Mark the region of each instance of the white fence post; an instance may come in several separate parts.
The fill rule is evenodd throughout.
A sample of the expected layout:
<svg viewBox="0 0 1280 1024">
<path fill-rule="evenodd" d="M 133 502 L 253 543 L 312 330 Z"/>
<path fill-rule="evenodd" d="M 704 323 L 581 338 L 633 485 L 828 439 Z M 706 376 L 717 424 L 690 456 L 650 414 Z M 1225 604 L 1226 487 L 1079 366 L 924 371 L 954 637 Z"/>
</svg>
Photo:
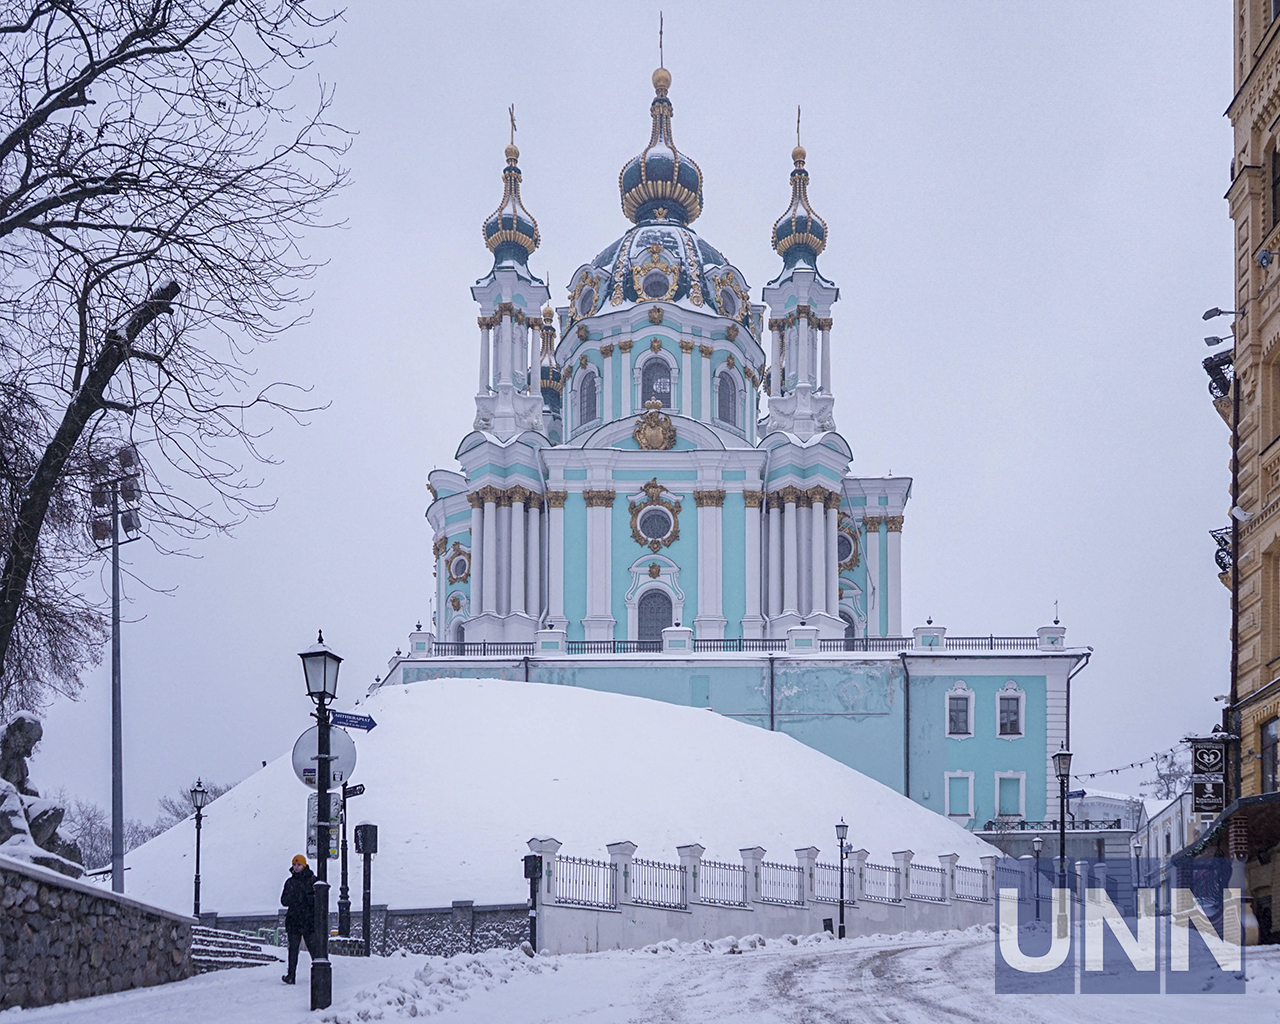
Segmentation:
<svg viewBox="0 0 1280 1024">
<path fill-rule="evenodd" d="M 910 849 L 903 851 L 897 851 L 892 854 L 897 872 L 899 885 L 899 898 L 904 901 L 910 897 L 910 867 L 914 854 Z"/>
<path fill-rule="evenodd" d="M 761 884 L 761 864 L 766 850 L 760 847 L 740 848 L 740 855 L 743 859 L 746 890 L 746 900 L 748 904 L 760 902 L 762 893 Z"/>
<path fill-rule="evenodd" d="M 559 840 L 549 838 L 533 838 L 527 841 L 528 848 L 533 853 L 541 855 L 543 859 L 543 883 L 540 891 L 544 902 L 555 903 L 555 857 L 562 844 Z"/>
<path fill-rule="evenodd" d="M 846 902 L 855 901 L 861 901 L 864 897 L 864 868 L 870 853 L 865 849 L 859 849 L 848 854 L 846 860 L 846 866 L 850 871 L 853 883 L 852 887 L 846 887 Z"/>
<path fill-rule="evenodd" d="M 615 896 L 618 905 L 628 904 L 632 902 L 631 892 L 632 860 L 637 847 L 633 842 L 623 841 L 610 844 L 606 847 L 615 870 L 615 882 L 617 889 Z"/>
<path fill-rule="evenodd" d="M 944 873 L 944 898 L 947 903 L 951 903 L 955 899 L 956 886 L 955 881 L 956 867 L 960 856 L 955 853 L 939 855 L 939 861 Z"/>
<path fill-rule="evenodd" d="M 795 850 L 798 865 L 801 871 L 802 880 L 801 887 L 801 902 L 805 905 L 812 904 L 815 893 L 815 878 L 816 862 L 820 851 L 817 847 L 799 848 Z"/>
<path fill-rule="evenodd" d="M 996 884 L 995 871 L 997 859 L 997 855 L 987 855 L 980 858 L 984 870 L 987 876 L 987 893 L 988 899 L 993 901 L 998 900 L 998 892 L 996 888 Z"/>
<path fill-rule="evenodd" d="M 686 890 L 685 894 L 686 904 L 700 903 L 699 890 L 699 879 L 702 856 L 705 852 L 705 847 L 696 843 L 677 847 L 677 851 L 681 864 L 685 870 Z"/>
</svg>

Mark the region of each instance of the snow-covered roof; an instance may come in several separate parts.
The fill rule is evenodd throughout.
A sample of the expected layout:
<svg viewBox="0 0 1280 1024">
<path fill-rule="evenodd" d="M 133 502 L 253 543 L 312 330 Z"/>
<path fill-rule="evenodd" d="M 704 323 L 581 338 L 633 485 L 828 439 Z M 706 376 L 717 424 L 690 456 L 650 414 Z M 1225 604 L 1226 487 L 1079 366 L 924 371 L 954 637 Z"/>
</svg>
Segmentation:
<svg viewBox="0 0 1280 1024">
<path fill-rule="evenodd" d="M 971 867 L 995 849 L 943 817 L 788 736 L 744 724 L 707 710 L 565 686 L 495 680 L 449 679 L 382 688 L 359 706 L 379 723 L 371 733 L 355 735 L 359 762 L 351 781 L 366 784 L 367 793 L 350 802 L 350 821 L 378 823 L 380 851 L 373 869 L 374 901 L 396 908 L 443 906 L 464 898 L 483 903 L 523 901 L 528 891 L 520 867 L 531 837 L 556 837 L 564 854 L 606 859 L 605 844 L 629 839 L 641 857 L 676 862 L 676 845 L 702 843 L 711 859 L 737 861 L 742 847 L 763 846 L 769 860 L 795 863 L 794 849 L 817 846 L 825 863 L 836 857 L 833 827 L 842 818 L 850 824 L 849 842 L 870 851 L 874 862 L 892 864 L 892 851 L 913 849 L 917 862 L 937 865 L 937 855 L 955 853 Z M 275 910 L 291 857 L 304 849 L 306 795 L 285 754 L 210 804 L 204 817 L 202 848 L 202 907 L 223 913 Z M 134 896 L 179 910 L 191 907 L 195 827 L 190 819 L 127 855 L 127 887 Z"/>
</svg>

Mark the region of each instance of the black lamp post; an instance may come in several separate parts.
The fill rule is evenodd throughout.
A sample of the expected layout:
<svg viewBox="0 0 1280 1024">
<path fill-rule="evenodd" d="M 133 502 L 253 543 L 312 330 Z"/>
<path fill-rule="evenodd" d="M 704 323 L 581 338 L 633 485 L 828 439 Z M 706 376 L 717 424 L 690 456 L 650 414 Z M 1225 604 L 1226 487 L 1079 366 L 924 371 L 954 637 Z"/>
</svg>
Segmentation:
<svg viewBox="0 0 1280 1024">
<path fill-rule="evenodd" d="M 1036 880 L 1035 893 L 1035 912 L 1036 920 L 1039 920 L 1041 911 L 1040 904 L 1040 875 L 1039 862 L 1044 842 L 1043 838 L 1037 834 L 1032 840 L 1032 844 L 1035 860 L 1035 876 Z"/>
<path fill-rule="evenodd" d="M 341 877 L 338 904 L 338 934 L 344 938 L 350 936 L 350 904 L 348 881 L 347 799 L 348 789 L 347 783 L 343 781 L 341 793 L 341 830 L 340 853 Z"/>
<path fill-rule="evenodd" d="M 317 864 L 315 889 L 315 936 L 317 947 L 314 951 L 311 966 L 311 1010 L 324 1009 L 331 1005 L 332 993 L 331 965 L 328 957 L 329 913 L 327 870 L 331 837 L 329 831 L 329 786 L 331 778 L 330 733 L 328 703 L 335 699 L 339 667 L 342 659 L 327 648 L 320 632 L 316 644 L 299 654 L 303 666 L 308 695 L 315 701 L 318 728 L 317 755 Z"/>
<path fill-rule="evenodd" d="M 1060 785 L 1059 850 L 1058 885 L 1060 902 L 1057 925 L 1058 937 L 1066 938 L 1067 932 L 1066 888 L 1067 868 L 1065 849 L 1067 790 L 1073 753 L 1066 749 L 1065 740 L 1058 751 L 1053 754 L 1054 770 Z"/>
<path fill-rule="evenodd" d="M 191 801 L 195 811 L 195 863 L 194 886 L 194 903 L 193 916 L 198 919 L 200 915 L 200 873 L 201 833 L 203 809 L 209 801 L 210 793 L 202 786 L 202 782 L 199 778 L 190 792 Z"/>
<path fill-rule="evenodd" d="M 846 937 L 845 920 L 845 890 L 844 886 L 845 872 L 845 862 L 847 854 L 847 848 L 846 841 L 848 833 L 848 826 L 842 819 L 835 827 L 839 848 L 839 901 L 838 936 L 841 940 Z"/>
</svg>

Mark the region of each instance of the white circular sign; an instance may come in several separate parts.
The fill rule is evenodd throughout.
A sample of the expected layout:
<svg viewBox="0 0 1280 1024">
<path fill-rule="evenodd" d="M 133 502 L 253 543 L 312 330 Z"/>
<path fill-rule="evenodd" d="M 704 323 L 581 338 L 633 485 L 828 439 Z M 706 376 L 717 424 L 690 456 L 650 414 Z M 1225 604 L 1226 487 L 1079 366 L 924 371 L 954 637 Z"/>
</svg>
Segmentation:
<svg viewBox="0 0 1280 1024">
<path fill-rule="evenodd" d="M 356 764 L 356 748 L 353 740 L 345 730 L 331 726 L 329 730 L 330 736 L 331 773 L 330 790 L 337 790 L 353 774 Z M 296 775 L 307 787 L 316 788 L 317 782 L 319 726 L 313 726 L 302 734 L 295 743 L 292 754 L 292 763 Z"/>
</svg>

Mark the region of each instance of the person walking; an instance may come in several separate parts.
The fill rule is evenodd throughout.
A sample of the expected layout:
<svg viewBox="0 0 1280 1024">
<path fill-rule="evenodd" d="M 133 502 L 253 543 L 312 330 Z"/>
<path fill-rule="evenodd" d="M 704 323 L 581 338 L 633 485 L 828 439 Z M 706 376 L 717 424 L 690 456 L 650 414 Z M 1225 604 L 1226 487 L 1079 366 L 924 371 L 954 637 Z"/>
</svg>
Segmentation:
<svg viewBox="0 0 1280 1024">
<path fill-rule="evenodd" d="M 287 973 L 281 977 L 283 982 L 291 985 L 296 983 L 296 972 L 300 943 L 305 942 L 309 956 L 314 957 L 315 945 L 315 913 L 314 886 L 316 879 L 304 855 L 298 854 L 292 860 L 290 874 L 284 885 L 281 896 L 281 905 L 287 908 L 285 925 L 288 939 L 288 956 Z"/>
</svg>

